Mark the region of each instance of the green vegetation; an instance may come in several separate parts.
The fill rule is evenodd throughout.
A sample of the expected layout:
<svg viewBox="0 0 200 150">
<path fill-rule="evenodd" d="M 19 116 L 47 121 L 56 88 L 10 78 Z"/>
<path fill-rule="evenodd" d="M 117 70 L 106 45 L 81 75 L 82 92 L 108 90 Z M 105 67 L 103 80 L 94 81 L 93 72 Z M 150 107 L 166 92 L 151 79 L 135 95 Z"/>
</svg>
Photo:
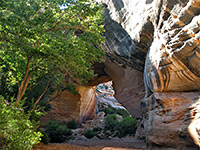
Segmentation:
<svg viewBox="0 0 200 150">
<path fill-rule="evenodd" d="M 64 88 L 66 84 L 72 82 L 78 84 L 86 83 L 91 78 L 95 76 L 92 67 L 95 62 L 101 62 L 104 54 L 101 48 L 101 44 L 104 40 L 103 34 L 104 30 L 102 12 L 102 7 L 92 0 L 16 0 L 0 0 L 0 60 L 0 94 L 6 99 L 1 102 L 0 123 L 1 128 L 0 133 L 0 138 L 2 142 L 0 144 L 0 149 L 18 149 L 23 150 L 30 149 L 32 146 L 40 141 L 41 133 L 37 132 L 38 123 L 33 123 L 40 119 L 36 113 L 40 113 L 39 106 L 45 107 L 51 94 Z M 60 141 L 72 133 L 67 129 L 63 125 L 59 125 L 57 131 L 57 137 Z M 66 9 L 61 10 L 57 5 L 66 4 Z M 69 90 L 74 91 L 74 86 L 69 84 Z M 54 134 L 47 128 L 49 135 Z M 51 142 L 56 140 L 51 137 Z M 65 134 L 60 137 L 61 132 Z"/>
<path fill-rule="evenodd" d="M 134 136 L 136 132 L 137 126 L 137 121 L 136 119 L 131 117 L 127 117 L 123 118 L 122 122 L 117 120 L 117 115 L 115 114 L 111 114 L 107 116 L 105 120 L 105 125 L 104 132 L 106 133 L 110 133 L 110 135 L 109 136 L 114 134 L 114 136 L 119 136 L 117 137 L 121 138 L 127 135 Z"/>
<path fill-rule="evenodd" d="M 102 61 L 103 52 L 100 45 L 104 40 L 102 33 L 104 32 L 102 14 L 102 7 L 94 2 L 90 2 L 90 0 L 68 0 L 67 3 L 68 4 L 67 9 L 61 10 L 59 9 L 58 5 L 67 2 L 60 0 L 31 0 L 27 1 L 15 0 L 1 0 L 0 11 L 1 16 L 0 23 L 0 43 L 1 47 L 0 52 L 0 61 L 1 81 L 0 86 L 2 87 L 1 92 L 6 97 L 12 95 L 16 96 L 17 101 L 17 105 L 28 89 L 30 90 L 37 86 L 41 85 L 41 81 L 45 85 L 38 96 L 36 101 L 36 105 L 38 102 L 50 86 L 58 87 L 62 86 L 63 82 L 72 81 L 78 83 L 85 83 L 89 79 L 95 76 L 91 66 L 96 62 Z"/>
<path fill-rule="evenodd" d="M 42 142 L 47 145 L 50 141 L 50 139 L 47 133 L 43 132 L 42 133 L 43 135 L 41 141 Z"/>
<path fill-rule="evenodd" d="M 117 125 L 115 129 L 115 130 L 119 131 L 117 132 L 117 136 L 120 138 L 123 137 L 127 135 L 134 136 L 136 132 L 137 126 L 137 120 L 135 118 L 129 117 L 125 117 L 127 118 L 123 118 L 123 120 L 117 124 Z"/>
<path fill-rule="evenodd" d="M 77 95 L 78 93 L 76 90 L 76 85 L 72 84 L 74 83 L 70 83 L 66 85 L 65 89 L 66 89 L 72 93 L 73 95 Z"/>
<path fill-rule="evenodd" d="M 99 127 L 95 127 L 94 129 L 93 127 L 93 131 L 99 133 L 103 130 L 103 129 Z"/>
<path fill-rule="evenodd" d="M 105 126 L 104 130 L 110 130 L 112 133 L 114 131 L 116 127 L 119 122 L 117 119 L 117 115 L 115 114 L 111 114 L 107 116 L 105 120 Z"/>
<path fill-rule="evenodd" d="M 16 108 L 15 103 L 16 102 L 10 102 L 6 101 L 1 95 L 0 100 L 0 149 L 5 150 L 30 150 L 34 144 L 36 144 L 40 142 L 42 134 L 41 133 L 37 131 L 37 126 L 38 122 L 33 121 L 35 120 L 30 121 L 31 112 L 27 112 L 27 114 L 24 110 L 23 103 L 21 102 Z M 41 113 L 37 111 L 37 115 L 41 116 Z"/>
<path fill-rule="evenodd" d="M 45 127 L 45 132 L 48 136 L 50 138 L 50 142 L 55 143 L 61 143 L 67 140 L 72 139 L 72 133 L 71 129 L 68 129 L 66 124 L 64 123 L 60 123 L 59 121 L 55 120 L 50 120 L 46 126 Z"/>
<path fill-rule="evenodd" d="M 67 127 L 70 129 L 77 129 L 78 125 L 76 121 L 75 120 L 75 119 L 70 120 L 72 121 L 67 122 Z"/>
<path fill-rule="evenodd" d="M 116 114 L 121 115 L 124 119 L 126 117 L 130 117 L 130 114 L 127 110 L 123 109 L 116 109 Z"/>
<path fill-rule="evenodd" d="M 123 109 L 117 109 L 109 105 L 107 106 L 109 107 L 104 108 L 101 110 L 99 110 L 105 112 L 106 117 L 108 114 L 117 114 L 122 116 L 123 117 L 129 117 L 130 115 L 130 114 L 127 110 Z"/>
<path fill-rule="evenodd" d="M 98 133 L 92 130 L 87 130 L 84 134 L 85 137 L 90 139 L 94 137 L 94 136 L 98 136 Z"/>
</svg>

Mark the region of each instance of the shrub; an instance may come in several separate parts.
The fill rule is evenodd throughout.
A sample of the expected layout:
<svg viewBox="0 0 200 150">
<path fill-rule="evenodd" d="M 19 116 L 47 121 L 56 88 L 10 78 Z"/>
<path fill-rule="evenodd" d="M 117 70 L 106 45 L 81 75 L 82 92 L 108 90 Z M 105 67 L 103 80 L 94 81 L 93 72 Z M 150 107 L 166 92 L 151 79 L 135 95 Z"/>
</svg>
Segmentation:
<svg viewBox="0 0 200 150">
<path fill-rule="evenodd" d="M 123 118 L 131 116 L 130 115 L 130 114 L 127 110 L 123 109 L 116 109 L 116 113 L 122 116 Z"/>
<path fill-rule="evenodd" d="M 42 140 L 43 143 L 47 145 L 50 141 L 50 139 L 47 133 L 43 133 Z"/>
<path fill-rule="evenodd" d="M 106 109 L 100 110 L 103 111 L 105 114 L 106 117 L 108 114 L 114 114 L 114 113 L 113 109 L 109 108 L 104 108 Z"/>
<path fill-rule="evenodd" d="M 90 139 L 94 137 L 94 136 L 98 136 L 97 132 L 96 132 L 92 130 L 87 130 L 84 134 L 85 137 Z"/>
<path fill-rule="evenodd" d="M 113 115 L 108 115 L 105 120 L 105 125 L 104 132 L 106 133 L 110 133 L 110 135 L 114 135 L 112 134 L 117 133 L 113 136 L 118 136 L 119 138 L 123 137 L 127 135 L 134 136 L 137 128 L 137 120 L 135 118 L 129 117 L 123 118 L 123 120 L 121 122 L 117 120 L 117 115 L 115 114 L 111 114 Z"/>
<path fill-rule="evenodd" d="M 108 86 L 106 85 L 105 84 L 105 89 L 108 90 Z"/>
<path fill-rule="evenodd" d="M 22 103 L 16 107 L 14 102 L 8 103 L 1 95 L 0 98 L 0 138 L 1 142 L 0 145 L 0 149 L 17 150 L 29 150 L 36 144 L 40 142 L 42 134 L 41 133 L 37 131 L 37 126 L 36 128 L 37 123 L 30 120 L 31 112 L 26 113 L 24 112 L 24 108 L 22 107 L 23 103 Z"/>
<path fill-rule="evenodd" d="M 60 124 L 60 122 L 56 120 L 50 120 L 46 126 L 45 127 L 45 133 L 47 133 L 50 139 L 50 142 L 55 143 L 61 143 L 72 138 L 72 132 L 71 130 L 67 128 L 66 124 L 62 123 L 64 124 Z"/>
<path fill-rule="evenodd" d="M 93 127 L 93 131 L 99 133 L 102 131 L 102 128 L 98 127 L 94 128 Z"/>
<path fill-rule="evenodd" d="M 118 108 L 118 109 L 115 108 L 110 105 L 108 105 L 108 107 L 101 110 L 101 111 L 105 112 L 106 117 L 108 114 L 116 114 L 120 115 L 124 118 L 125 117 L 129 117 L 130 115 L 130 114 L 127 110 Z"/>
<path fill-rule="evenodd" d="M 77 129 L 78 124 L 77 123 L 75 120 L 76 119 L 73 119 L 67 123 L 67 127 L 70 129 Z"/>
<path fill-rule="evenodd" d="M 121 138 L 122 137 L 123 137 L 127 135 L 134 136 L 136 132 L 137 126 L 137 120 L 135 118 L 129 117 L 125 117 L 127 118 L 123 118 L 123 121 L 118 123 L 116 126 L 116 128 L 115 128 L 118 132 L 117 131 L 117 136 Z"/>
<path fill-rule="evenodd" d="M 115 114 L 111 114 L 107 116 L 105 120 L 105 126 L 104 130 L 107 130 L 114 131 L 117 124 L 119 123 L 117 119 L 117 115 Z"/>
</svg>

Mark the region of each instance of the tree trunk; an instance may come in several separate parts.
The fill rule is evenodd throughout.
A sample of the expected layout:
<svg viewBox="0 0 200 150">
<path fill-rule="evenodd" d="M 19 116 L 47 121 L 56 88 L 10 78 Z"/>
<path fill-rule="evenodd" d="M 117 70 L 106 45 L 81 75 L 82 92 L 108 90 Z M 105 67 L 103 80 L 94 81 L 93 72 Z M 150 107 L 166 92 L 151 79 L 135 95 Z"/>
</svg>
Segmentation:
<svg viewBox="0 0 200 150">
<path fill-rule="evenodd" d="M 28 56 L 27 65 L 26 72 L 23 80 L 22 81 L 18 90 L 18 93 L 16 103 L 16 107 L 18 105 L 27 88 L 28 84 L 32 74 L 32 70 L 30 73 L 29 68 L 31 58 L 29 57 Z"/>
<path fill-rule="evenodd" d="M 36 101 L 34 104 L 34 105 L 32 109 L 33 110 L 36 106 L 38 102 L 39 102 L 46 92 L 49 86 L 50 80 L 47 84 L 47 85 L 43 92 L 40 96 Z"/>
</svg>

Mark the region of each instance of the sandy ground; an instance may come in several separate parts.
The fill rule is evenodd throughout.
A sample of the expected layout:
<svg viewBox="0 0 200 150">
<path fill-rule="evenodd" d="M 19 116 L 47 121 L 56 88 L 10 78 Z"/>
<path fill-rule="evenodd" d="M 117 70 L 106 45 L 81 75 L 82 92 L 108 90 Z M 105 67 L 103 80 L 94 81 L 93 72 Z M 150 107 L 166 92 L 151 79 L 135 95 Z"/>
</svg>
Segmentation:
<svg viewBox="0 0 200 150">
<path fill-rule="evenodd" d="M 66 143 L 58 144 L 51 144 L 53 143 L 46 145 L 40 144 L 36 146 L 33 150 L 143 150 L 145 147 L 145 143 L 139 140 L 81 140 L 77 141 L 74 141 Z"/>
</svg>

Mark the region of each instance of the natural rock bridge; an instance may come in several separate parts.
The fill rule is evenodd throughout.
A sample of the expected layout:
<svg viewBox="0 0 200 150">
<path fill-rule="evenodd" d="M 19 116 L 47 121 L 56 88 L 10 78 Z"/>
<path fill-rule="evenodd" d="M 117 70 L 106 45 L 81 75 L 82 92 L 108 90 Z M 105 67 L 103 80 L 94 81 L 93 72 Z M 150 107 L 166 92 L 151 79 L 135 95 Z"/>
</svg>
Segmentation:
<svg viewBox="0 0 200 150">
<path fill-rule="evenodd" d="M 165 149 L 169 148 L 174 149 L 197 149 L 200 145 L 200 65 L 200 48 L 199 44 L 200 32 L 200 0 L 105 0 L 97 0 L 104 4 L 105 10 L 104 11 L 106 35 L 106 43 L 102 46 L 106 52 L 105 60 L 104 64 L 95 64 L 95 70 L 98 75 L 97 78 L 93 79 L 87 85 L 78 87 L 79 96 L 72 96 L 68 91 L 64 91 L 59 97 L 52 101 L 53 108 L 42 121 L 45 122 L 50 118 L 54 118 L 66 121 L 73 118 L 81 122 L 93 117 L 96 105 L 95 94 L 95 86 L 102 82 L 112 80 L 114 84 L 114 88 L 116 92 L 115 96 L 121 104 L 125 106 L 134 117 L 141 119 L 146 134 L 148 149 Z"/>
</svg>

